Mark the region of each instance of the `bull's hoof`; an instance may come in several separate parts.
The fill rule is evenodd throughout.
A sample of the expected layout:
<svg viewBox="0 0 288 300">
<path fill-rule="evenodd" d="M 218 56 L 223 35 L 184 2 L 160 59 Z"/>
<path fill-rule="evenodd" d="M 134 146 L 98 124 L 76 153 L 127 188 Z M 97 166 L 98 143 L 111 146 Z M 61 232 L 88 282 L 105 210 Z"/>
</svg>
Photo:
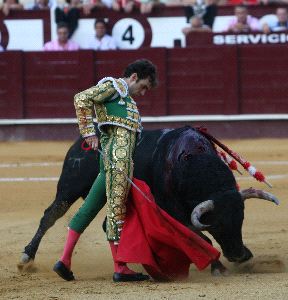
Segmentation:
<svg viewBox="0 0 288 300">
<path fill-rule="evenodd" d="M 34 262 L 34 258 L 33 260 L 28 254 L 24 253 L 23 253 L 18 264 L 17 263 L 17 267 L 20 272 L 30 269 Z"/>
<path fill-rule="evenodd" d="M 211 264 L 211 275 L 216 277 L 223 276 L 227 276 L 229 275 L 229 271 L 228 270 L 220 261 L 216 261 Z"/>
<path fill-rule="evenodd" d="M 211 270 L 212 277 L 213 276 L 217 277 L 222 276 L 229 276 L 229 272 L 228 269 L 224 268 L 226 269 L 219 269 L 215 268 L 217 269 Z"/>
</svg>

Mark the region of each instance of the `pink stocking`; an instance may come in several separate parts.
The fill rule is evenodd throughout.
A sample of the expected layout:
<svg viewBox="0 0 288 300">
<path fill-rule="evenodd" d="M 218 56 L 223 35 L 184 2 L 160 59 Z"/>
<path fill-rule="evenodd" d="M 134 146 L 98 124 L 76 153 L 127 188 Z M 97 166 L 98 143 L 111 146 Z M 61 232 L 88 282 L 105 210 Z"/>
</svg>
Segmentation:
<svg viewBox="0 0 288 300">
<path fill-rule="evenodd" d="M 126 263 L 122 263 L 116 262 L 117 251 L 118 249 L 118 245 L 115 245 L 114 242 L 111 241 L 109 242 L 111 250 L 114 263 L 114 270 L 116 273 L 129 274 L 135 274 L 137 273 L 129 269 Z"/>
<path fill-rule="evenodd" d="M 74 249 L 76 245 L 81 234 L 79 233 L 78 233 L 72 229 L 68 228 L 68 232 L 62 256 L 61 255 L 60 261 L 62 261 L 66 267 L 70 269 L 71 267 L 71 260 L 73 252 Z"/>
</svg>

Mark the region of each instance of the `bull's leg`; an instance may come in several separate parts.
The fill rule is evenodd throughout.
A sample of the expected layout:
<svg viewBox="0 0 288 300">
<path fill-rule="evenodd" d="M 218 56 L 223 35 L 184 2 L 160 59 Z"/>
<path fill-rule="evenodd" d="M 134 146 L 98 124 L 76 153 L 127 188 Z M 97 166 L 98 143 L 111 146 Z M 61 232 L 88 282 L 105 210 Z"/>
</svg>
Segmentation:
<svg viewBox="0 0 288 300">
<path fill-rule="evenodd" d="M 226 267 L 222 264 L 220 260 L 217 260 L 211 263 L 211 274 L 214 276 L 227 276 L 229 273 Z M 206 235 L 199 231 L 196 231 L 194 227 L 193 230 L 195 232 L 206 241 L 210 244 L 213 245 L 212 242 Z"/>
<path fill-rule="evenodd" d="M 47 230 L 53 226 L 57 220 L 63 216 L 77 199 L 81 197 L 85 199 L 99 171 L 98 158 L 94 151 L 87 151 L 82 149 L 82 145 L 83 139 L 79 138 L 71 147 L 68 151 L 65 158 L 60 178 L 57 187 L 56 199 L 54 201 L 45 211 L 43 216 L 40 221 L 38 229 L 31 241 L 25 248 L 22 257 L 21 256 L 19 267 L 22 268 L 28 263 L 34 260 L 36 254 L 40 243 Z"/>
<path fill-rule="evenodd" d="M 25 265 L 29 265 L 34 259 L 41 241 L 46 232 L 54 225 L 56 221 L 64 215 L 69 209 L 74 202 L 81 197 L 84 199 L 87 195 L 90 188 L 91 178 L 83 183 L 82 185 L 81 182 L 77 185 L 72 186 L 66 183 L 67 177 L 61 175 L 57 188 L 56 198 L 52 204 L 44 211 L 44 214 L 40 221 L 40 223 L 36 233 L 29 244 L 25 247 L 22 256 L 18 265 L 18 267 L 21 271 Z M 94 179 L 92 176 L 92 180 Z"/>
<path fill-rule="evenodd" d="M 77 198 L 73 201 L 64 201 L 57 197 L 56 199 L 45 211 L 43 216 L 40 221 L 38 229 L 36 233 L 29 244 L 25 248 L 22 256 L 18 265 L 18 268 L 21 270 L 27 264 L 31 263 L 34 259 L 40 243 L 47 230 L 53 226 L 57 220 L 63 216 L 67 212 L 70 207 L 77 199 Z"/>
<path fill-rule="evenodd" d="M 51 228 L 59 218 L 60 218 L 67 212 L 70 207 L 72 203 L 70 203 L 62 201 L 61 202 L 56 200 L 44 211 L 44 214 L 40 221 L 40 223 L 37 231 L 30 243 L 25 247 L 24 251 L 30 258 L 34 259 L 40 243 L 42 238 L 49 228 Z"/>
<path fill-rule="evenodd" d="M 226 267 L 222 264 L 220 260 L 216 260 L 211 263 L 211 274 L 214 276 L 227 276 L 229 272 L 228 271 Z M 204 235 L 201 231 L 199 235 L 205 240 L 212 245 L 213 245 L 211 240 L 205 235 Z"/>
</svg>

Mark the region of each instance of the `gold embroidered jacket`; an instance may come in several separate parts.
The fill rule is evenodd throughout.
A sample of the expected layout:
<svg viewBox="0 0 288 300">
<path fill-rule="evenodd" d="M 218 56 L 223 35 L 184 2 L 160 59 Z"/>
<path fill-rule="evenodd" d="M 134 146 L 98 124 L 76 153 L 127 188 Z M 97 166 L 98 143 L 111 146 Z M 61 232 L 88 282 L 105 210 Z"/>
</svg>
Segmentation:
<svg viewBox="0 0 288 300">
<path fill-rule="evenodd" d="M 75 95 L 74 102 L 79 127 L 81 135 L 84 137 L 95 135 L 95 131 L 93 123 L 93 112 L 95 108 L 99 130 L 101 131 L 102 126 L 107 125 L 114 125 L 126 128 L 130 130 L 140 132 L 142 127 L 139 112 L 135 102 L 128 93 L 128 87 L 126 83 L 123 79 L 115 79 L 111 77 L 106 77 L 99 81 L 97 85 Z"/>
</svg>

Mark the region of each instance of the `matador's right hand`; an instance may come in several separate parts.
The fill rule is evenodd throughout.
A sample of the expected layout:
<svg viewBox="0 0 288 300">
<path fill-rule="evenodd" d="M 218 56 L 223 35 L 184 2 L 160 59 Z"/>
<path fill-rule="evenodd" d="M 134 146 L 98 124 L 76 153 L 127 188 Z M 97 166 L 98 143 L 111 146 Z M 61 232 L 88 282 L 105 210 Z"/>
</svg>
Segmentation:
<svg viewBox="0 0 288 300">
<path fill-rule="evenodd" d="M 99 142 L 98 137 L 95 135 L 91 136 L 90 136 L 86 138 L 85 139 L 86 143 L 94 150 L 97 151 Z"/>
</svg>

